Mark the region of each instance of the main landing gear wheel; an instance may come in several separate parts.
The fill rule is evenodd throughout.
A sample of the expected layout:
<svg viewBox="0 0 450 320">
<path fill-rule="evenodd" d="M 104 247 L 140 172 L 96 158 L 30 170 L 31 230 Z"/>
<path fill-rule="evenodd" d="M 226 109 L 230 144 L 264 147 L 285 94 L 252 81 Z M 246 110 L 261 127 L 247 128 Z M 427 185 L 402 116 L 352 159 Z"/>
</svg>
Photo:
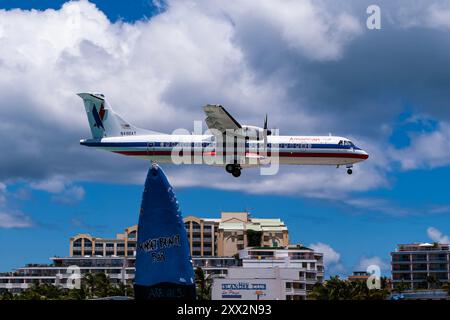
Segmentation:
<svg viewBox="0 0 450 320">
<path fill-rule="evenodd" d="M 234 167 L 232 173 L 233 176 L 235 177 L 239 177 L 241 174 L 241 169 L 237 167 Z"/>
<path fill-rule="evenodd" d="M 225 168 L 228 173 L 232 173 L 235 167 L 233 164 L 227 164 Z"/>
<path fill-rule="evenodd" d="M 347 172 L 350 176 L 352 173 L 352 169 L 348 169 Z"/>
</svg>

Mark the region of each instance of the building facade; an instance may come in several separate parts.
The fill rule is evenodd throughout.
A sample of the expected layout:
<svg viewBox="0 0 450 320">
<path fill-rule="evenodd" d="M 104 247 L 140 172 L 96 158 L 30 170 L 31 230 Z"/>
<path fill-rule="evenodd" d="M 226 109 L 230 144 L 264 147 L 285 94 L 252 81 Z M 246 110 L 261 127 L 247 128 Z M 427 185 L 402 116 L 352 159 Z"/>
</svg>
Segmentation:
<svg viewBox="0 0 450 320">
<path fill-rule="evenodd" d="M 398 286 L 402 284 L 411 290 L 424 289 L 435 289 L 441 285 L 450 281 L 450 253 L 448 244 L 441 244 L 418 243 L 414 244 L 399 244 L 396 251 L 391 253 L 392 282 L 394 287 Z"/>
<path fill-rule="evenodd" d="M 242 249 L 249 246 L 255 245 L 252 241 L 257 240 L 257 246 L 278 247 L 283 247 L 289 245 L 288 230 L 284 222 L 279 219 L 268 219 L 252 218 L 248 212 L 222 212 L 220 218 L 215 219 L 190 216 L 185 217 L 184 220 L 188 236 L 192 256 L 234 256 Z"/>
<path fill-rule="evenodd" d="M 348 281 L 358 281 L 367 282 L 367 281 L 369 278 L 369 273 L 365 271 L 353 271 L 352 275 L 348 276 Z"/>
<path fill-rule="evenodd" d="M 93 256 L 110 256 L 129 257 L 133 257 L 135 254 L 137 239 L 137 225 L 125 228 L 124 233 L 116 234 L 116 238 L 103 238 L 91 236 L 90 234 L 79 234 L 70 238 L 70 257 Z"/>
<path fill-rule="evenodd" d="M 192 256 L 207 257 L 230 257 L 236 255 L 238 251 L 252 244 L 248 234 L 253 234 L 253 239 L 256 237 L 258 241 L 257 246 L 282 247 L 289 245 L 288 230 L 284 222 L 279 219 L 269 219 L 251 218 L 249 212 L 222 212 L 220 218 L 215 219 L 190 216 L 185 217 L 184 221 L 190 245 L 190 251 Z M 70 238 L 70 256 L 76 257 L 87 256 L 108 256 L 131 257 L 135 254 L 137 239 L 137 225 L 133 225 L 125 229 L 123 233 L 117 234 L 115 238 L 105 238 L 95 237 L 89 234 L 79 234 Z"/>
<path fill-rule="evenodd" d="M 72 277 L 74 272 L 79 272 L 81 276 L 87 273 L 101 272 L 106 274 L 113 283 L 131 284 L 134 279 L 134 268 L 137 240 L 137 224 L 125 229 L 123 233 L 116 234 L 116 238 L 103 238 L 84 233 L 77 234 L 69 239 L 69 257 L 53 257 L 51 264 L 29 264 L 12 272 L 0 274 L 0 290 L 8 290 L 15 293 L 27 289 L 33 282 L 54 284 L 64 288 L 68 287 L 67 281 Z M 288 229 L 280 219 L 261 219 L 251 218 L 248 212 L 222 212 L 220 219 L 198 218 L 190 215 L 184 219 L 185 224 L 188 235 L 194 268 L 201 267 L 207 277 L 226 277 L 229 268 L 241 265 L 241 261 L 236 255 L 253 240 L 248 239 L 249 234 L 257 238 L 258 245 L 264 246 L 281 247 L 288 245 Z"/>
<path fill-rule="evenodd" d="M 34 283 L 45 283 L 54 285 L 64 288 L 70 288 L 77 274 L 81 277 L 88 273 L 105 273 L 113 284 L 133 284 L 135 273 L 135 257 L 111 257 L 87 256 L 85 257 L 51 257 L 52 263 L 48 264 L 29 264 L 12 272 L 0 274 L 0 291 L 7 290 L 13 293 L 18 293 L 28 288 Z M 240 261 L 232 257 L 193 257 L 193 268 L 201 267 L 207 277 L 221 277 L 226 275 L 229 267 L 238 265 Z"/>
<path fill-rule="evenodd" d="M 246 248 L 239 253 L 242 266 L 238 267 L 230 267 L 226 276 L 222 278 L 214 278 L 212 289 L 212 300 L 232 299 L 255 300 L 305 300 L 308 294 L 316 283 L 322 283 L 324 275 L 323 254 L 301 246 L 290 246 L 283 248 L 269 248 L 265 247 L 255 248 Z"/>
</svg>

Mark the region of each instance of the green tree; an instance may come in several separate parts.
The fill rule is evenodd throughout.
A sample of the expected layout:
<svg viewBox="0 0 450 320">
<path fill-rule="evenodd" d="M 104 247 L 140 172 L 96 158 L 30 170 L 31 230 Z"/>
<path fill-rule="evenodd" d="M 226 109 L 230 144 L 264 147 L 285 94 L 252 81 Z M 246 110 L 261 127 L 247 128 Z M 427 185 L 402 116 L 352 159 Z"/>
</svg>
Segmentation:
<svg viewBox="0 0 450 320">
<path fill-rule="evenodd" d="M 394 286 L 393 290 L 394 292 L 398 292 L 400 294 L 405 291 L 409 289 L 411 287 L 407 284 L 402 280 L 402 281 Z"/>
<path fill-rule="evenodd" d="M 316 284 L 311 292 L 309 293 L 308 298 L 314 300 L 374 300 L 385 299 L 389 293 L 388 289 L 386 287 L 378 289 L 369 289 L 365 281 L 348 281 L 342 280 L 337 276 L 333 276 L 322 284 Z"/>
<path fill-rule="evenodd" d="M 211 300 L 211 285 L 210 281 L 206 278 L 203 269 L 199 267 L 197 267 L 195 271 L 195 278 L 197 297 L 198 300 Z"/>
<path fill-rule="evenodd" d="M 6 290 L 2 292 L 0 296 L 0 300 L 13 300 L 14 298 L 13 294 L 10 291 Z"/>
</svg>

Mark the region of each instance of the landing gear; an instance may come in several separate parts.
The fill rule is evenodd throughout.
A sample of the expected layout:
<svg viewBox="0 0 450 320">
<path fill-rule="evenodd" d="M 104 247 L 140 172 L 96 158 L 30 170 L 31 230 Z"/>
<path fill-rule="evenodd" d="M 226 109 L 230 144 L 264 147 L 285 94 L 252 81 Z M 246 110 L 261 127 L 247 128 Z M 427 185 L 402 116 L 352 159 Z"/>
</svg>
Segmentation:
<svg viewBox="0 0 450 320">
<path fill-rule="evenodd" d="M 352 169 L 353 165 L 348 165 L 346 166 L 347 170 L 347 174 L 350 175 L 353 173 Z"/>
<path fill-rule="evenodd" d="M 241 167 L 239 165 L 231 164 L 227 164 L 225 167 L 225 168 L 227 172 L 232 174 L 235 177 L 239 177 L 241 174 Z"/>
<path fill-rule="evenodd" d="M 232 172 L 232 175 L 237 178 L 238 177 L 241 175 L 241 169 L 239 167 L 235 167 Z"/>
</svg>

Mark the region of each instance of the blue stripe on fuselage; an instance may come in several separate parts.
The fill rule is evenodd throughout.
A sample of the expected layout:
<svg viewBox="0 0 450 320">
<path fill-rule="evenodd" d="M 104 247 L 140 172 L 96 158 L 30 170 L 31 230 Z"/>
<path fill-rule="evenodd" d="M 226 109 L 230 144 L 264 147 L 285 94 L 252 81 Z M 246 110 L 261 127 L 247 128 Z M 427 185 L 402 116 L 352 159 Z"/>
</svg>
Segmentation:
<svg viewBox="0 0 450 320">
<path fill-rule="evenodd" d="M 91 147 L 148 147 L 149 143 L 153 143 L 153 147 L 156 142 L 102 142 L 94 141 L 90 142 L 88 141 L 84 141 L 79 144 Z M 309 148 L 298 148 L 300 147 L 293 148 L 291 143 L 281 143 L 278 145 L 290 145 L 290 147 L 284 147 L 281 149 L 300 149 L 304 150 L 311 149 L 351 149 L 351 146 L 344 146 L 336 144 L 309 144 L 312 146 Z M 362 150 L 358 147 L 354 146 L 353 148 L 356 150 Z M 164 146 L 155 146 L 158 147 L 166 147 Z M 161 143 L 168 143 L 166 142 L 158 142 Z M 269 142 L 269 147 L 271 144 Z"/>
</svg>

